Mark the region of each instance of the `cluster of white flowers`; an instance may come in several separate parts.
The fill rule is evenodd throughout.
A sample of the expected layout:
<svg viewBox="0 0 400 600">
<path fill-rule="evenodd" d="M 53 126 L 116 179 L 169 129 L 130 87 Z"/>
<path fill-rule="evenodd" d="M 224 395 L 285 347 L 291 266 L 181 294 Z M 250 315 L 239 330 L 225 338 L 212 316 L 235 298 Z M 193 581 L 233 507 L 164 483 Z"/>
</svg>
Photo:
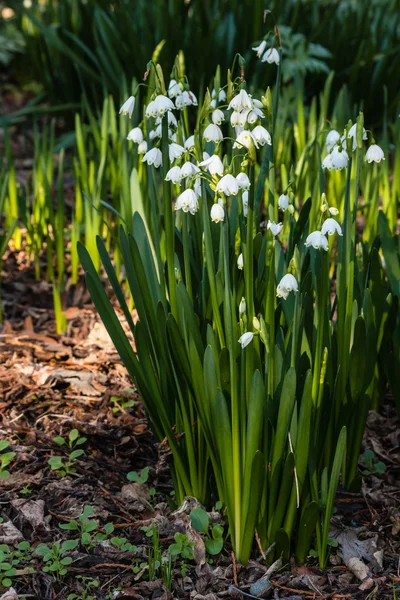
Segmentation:
<svg viewBox="0 0 400 600">
<path fill-rule="evenodd" d="M 331 170 L 342 170 L 348 166 L 349 158 L 347 150 L 346 138 L 352 141 L 352 150 L 354 151 L 357 147 L 357 124 L 353 124 L 350 128 L 346 135 L 345 131 L 342 135 L 336 130 L 332 130 L 328 133 L 325 141 L 325 145 L 328 153 L 322 163 L 322 167 Z M 383 150 L 373 142 L 366 152 L 365 159 L 368 163 L 374 162 L 378 163 L 385 159 Z M 363 127 L 363 140 L 367 140 L 367 132 Z"/>
<path fill-rule="evenodd" d="M 328 240 L 326 236 L 331 236 L 337 234 L 341 236 L 342 234 L 342 230 L 340 224 L 336 220 L 332 218 L 327 218 L 324 222 L 322 226 L 321 231 L 317 230 L 309 234 L 305 242 L 305 246 L 309 247 L 311 246 L 316 249 L 322 249 L 328 252 Z"/>
<path fill-rule="evenodd" d="M 192 91 L 188 90 L 184 90 L 182 85 L 178 83 L 175 79 L 171 79 L 168 88 L 168 96 L 175 99 L 175 106 L 178 110 L 182 110 L 192 105 L 197 106 L 197 99 L 195 95 Z"/>
<path fill-rule="evenodd" d="M 268 131 L 263 127 L 260 124 L 256 125 L 260 118 L 264 118 L 262 102 L 251 97 L 245 89 L 241 89 L 237 95 L 233 97 L 228 106 L 228 110 L 232 110 L 230 118 L 230 123 L 235 129 L 237 138 L 235 143 L 234 148 L 243 146 L 249 148 L 252 142 L 256 147 L 271 143 L 271 137 Z M 249 125 L 255 125 L 253 131 L 245 130 L 246 123 Z"/>
<path fill-rule="evenodd" d="M 266 50 L 267 44 L 266 40 L 263 40 L 257 47 L 251 48 L 256 52 L 258 57 L 261 58 L 261 62 L 267 62 L 270 64 L 274 63 L 278 65 L 280 61 L 280 57 L 279 53 L 277 49 L 272 47 Z"/>
</svg>

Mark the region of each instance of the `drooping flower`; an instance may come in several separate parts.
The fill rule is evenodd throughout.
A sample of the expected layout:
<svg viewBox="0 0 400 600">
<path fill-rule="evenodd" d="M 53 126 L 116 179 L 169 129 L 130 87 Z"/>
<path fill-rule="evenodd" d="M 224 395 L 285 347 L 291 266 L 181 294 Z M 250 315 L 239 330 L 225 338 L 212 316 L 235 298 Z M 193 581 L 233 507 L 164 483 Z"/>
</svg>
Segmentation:
<svg viewBox="0 0 400 600">
<path fill-rule="evenodd" d="M 278 199 L 278 206 L 282 211 L 286 211 L 289 207 L 290 199 L 289 195 L 281 194 Z"/>
<path fill-rule="evenodd" d="M 143 162 L 147 162 L 150 165 L 154 165 L 155 168 L 159 168 L 162 164 L 162 153 L 160 149 L 156 148 L 152 148 L 152 149 L 145 153 L 142 160 Z"/>
<path fill-rule="evenodd" d="M 253 51 L 256 51 L 258 57 L 260 58 L 264 52 L 267 45 L 267 43 L 264 39 L 257 47 L 252 48 Z"/>
<path fill-rule="evenodd" d="M 326 219 L 322 226 L 321 231 L 322 235 L 326 236 L 327 234 L 330 236 L 334 235 L 336 233 L 341 236 L 342 234 L 342 230 L 340 225 L 336 220 L 332 218 L 327 218 L 329 219 Z"/>
<path fill-rule="evenodd" d="M 237 262 L 237 266 L 239 270 L 243 270 L 244 264 L 243 258 L 243 254 L 241 253 L 238 257 Z"/>
<path fill-rule="evenodd" d="M 239 306 L 239 312 L 240 314 L 244 314 L 246 311 L 246 302 L 244 297 L 242 297 Z"/>
<path fill-rule="evenodd" d="M 183 178 L 183 176 L 181 172 L 181 168 L 178 166 L 173 166 L 167 173 L 165 179 L 166 181 L 170 181 L 174 184 L 180 184 L 180 183 Z"/>
<path fill-rule="evenodd" d="M 138 154 L 145 154 L 147 151 L 148 146 L 147 145 L 147 141 L 143 140 L 143 141 L 139 143 L 138 148 Z"/>
<path fill-rule="evenodd" d="M 354 151 L 357 147 L 357 137 L 356 133 L 357 129 L 357 123 L 355 123 L 350 129 L 347 135 L 348 138 L 352 138 L 352 148 Z M 361 139 L 366 140 L 367 138 L 367 133 L 364 127 L 363 129 L 363 138 Z"/>
<path fill-rule="evenodd" d="M 192 105 L 197 106 L 197 99 L 193 92 L 189 91 L 185 91 L 176 97 L 175 104 L 177 109 L 182 110 L 187 107 Z"/>
<path fill-rule="evenodd" d="M 190 150 L 195 147 L 195 142 L 194 135 L 191 135 L 184 143 L 184 145 L 186 149 Z"/>
<path fill-rule="evenodd" d="M 217 125 L 213 123 L 208 125 L 204 131 L 203 138 L 208 142 L 212 141 L 216 143 L 222 140 L 223 139 L 223 135 L 221 130 L 218 125 Z"/>
<path fill-rule="evenodd" d="M 211 220 L 216 223 L 223 222 L 224 220 L 225 213 L 223 208 L 219 203 L 215 203 L 212 207 L 210 212 Z"/>
<path fill-rule="evenodd" d="M 347 167 L 349 159 L 347 152 L 343 149 L 341 150 L 336 145 L 331 154 L 331 164 L 333 170 L 341 170 Z"/>
<path fill-rule="evenodd" d="M 308 247 L 312 246 L 313 248 L 318 249 L 323 248 L 326 252 L 328 249 L 328 241 L 324 234 L 320 231 L 315 231 L 308 235 L 304 246 Z"/>
<path fill-rule="evenodd" d="M 195 214 L 199 208 L 197 196 L 193 189 L 187 189 L 179 195 L 176 201 L 175 206 L 175 210 L 181 210 L 186 213 L 189 212 L 192 214 Z"/>
<path fill-rule="evenodd" d="M 224 171 L 224 167 L 222 162 L 218 155 L 215 154 L 210 157 L 206 159 L 199 163 L 199 166 L 206 167 L 208 171 L 209 171 L 211 175 L 217 175 L 222 176 Z"/>
<path fill-rule="evenodd" d="M 168 114 L 168 122 L 169 126 L 172 125 L 175 127 L 178 125 L 177 120 L 175 116 L 172 111 L 168 111 L 167 116 Z M 162 123 L 162 119 L 161 117 L 157 117 L 155 123 L 157 124 L 155 125 L 160 125 Z"/>
<path fill-rule="evenodd" d="M 156 107 L 157 113 L 157 117 L 158 117 L 162 118 L 165 114 L 166 112 L 171 110 L 175 108 L 174 104 L 172 100 L 166 96 L 162 95 L 158 95 L 155 100 Z"/>
<path fill-rule="evenodd" d="M 221 178 L 216 187 L 216 191 L 224 194 L 227 196 L 233 196 L 238 194 L 239 188 L 238 182 L 234 176 L 230 174 L 228 174 Z"/>
<path fill-rule="evenodd" d="M 332 150 L 339 140 L 340 136 L 339 132 L 335 130 L 331 130 L 327 135 L 325 142 L 326 147 L 329 152 Z"/>
<path fill-rule="evenodd" d="M 236 177 L 236 179 L 240 189 L 242 189 L 246 191 L 250 189 L 251 184 L 249 179 L 246 173 L 240 172 Z"/>
<path fill-rule="evenodd" d="M 232 109 L 236 111 L 240 111 L 248 109 L 250 110 L 253 108 L 251 99 L 245 89 L 241 89 L 237 95 L 231 100 L 228 106 L 228 109 Z"/>
<path fill-rule="evenodd" d="M 219 125 L 224 121 L 224 115 L 223 111 L 219 109 L 215 109 L 212 113 L 212 120 L 214 124 Z"/>
<path fill-rule="evenodd" d="M 176 81 L 175 79 L 171 79 L 171 80 L 168 87 L 168 96 L 171 98 L 173 98 L 181 94 L 181 90 L 179 85 Z"/>
<path fill-rule="evenodd" d="M 244 127 L 246 123 L 247 116 L 250 111 L 248 109 L 244 111 L 233 111 L 230 118 L 230 122 L 233 128 L 234 127 Z"/>
<path fill-rule="evenodd" d="M 241 345 L 242 349 L 243 349 L 250 344 L 254 337 L 254 333 L 250 332 L 246 332 L 241 336 L 240 337 L 238 341 Z"/>
<path fill-rule="evenodd" d="M 260 115 L 259 116 L 255 110 L 252 110 L 248 112 L 247 117 L 247 122 L 252 125 L 256 123 Z"/>
<path fill-rule="evenodd" d="M 275 238 L 282 230 L 284 225 L 282 224 L 284 223 L 277 223 L 272 221 L 268 221 L 267 229 L 271 231 L 272 234 Z"/>
<path fill-rule="evenodd" d="M 272 144 L 271 137 L 268 131 L 263 126 L 259 125 L 258 125 L 251 132 L 254 140 L 261 146 L 263 146 L 266 144 L 270 145 Z"/>
<path fill-rule="evenodd" d="M 373 143 L 368 149 L 365 156 L 365 160 L 369 163 L 374 162 L 379 163 L 383 160 L 385 160 L 384 153 L 382 149 L 377 145 Z"/>
<path fill-rule="evenodd" d="M 332 159 L 332 155 L 330 152 L 324 159 L 322 162 L 322 168 L 330 170 L 334 169 L 333 168 Z"/>
<path fill-rule="evenodd" d="M 291 274 L 286 274 L 281 280 L 278 285 L 276 290 L 277 296 L 286 300 L 288 297 L 290 292 L 294 291 L 294 293 L 298 292 L 298 284 L 296 278 Z"/>
<path fill-rule="evenodd" d="M 134 96 L 130 96 L 124 103 L 120 109 L 120 114 L 126 115 L 130 115 L 128 116 L 131 117 L 134 109 L 135 103 L 135 98 Z"/>
<path fill-rule="evenodd" d="M 140 144 L 143 140 L 143 134 L 142 130 L 138 127 L 134 127 L 136 128 L 131 129 L 127 136 L 127 139 L 135 143 Z"/>
<path fill-rule="evenodd" d="M 171 143 L 169 146 L 169 158 L 171 162 L 176 159 L 180 157 L 185 151 L 185 149 L 180 145 L 175 143 Z"/>
<path fill-rule="evenodd" d="M 244 191 L 242 194 L 242 198 L 243 212 L 244 217 L 247 217 L 248 213 L 248 191 Z"/>
<path fill-rule="evenodd" d="M 261 59 L 262 62 L 267 62 L 270 64 L 274 63 L 277 65 L 279 64 L 280 60 L 279 52 L 274 48 L 271 47 L 271 48 L 266 51 L 263 55 Z"/>
<path fill-rule="evenodd" d="M 238 148 L 245 147 L 249 149 L 250 148 L 252 143 L 257 147 L 259 146 L 253 136 L 252 132 L 246 130 L 239 133 L 233 146 L 233 148 Z"/>
<path fill-rule="evenodd" d="M 182 178 L 187 177 L 192 177 L 197 174 L 200 170 L 198 166 L 190 162 L 185 162 L 181 168 L 181 172 Z"/>
</svg>

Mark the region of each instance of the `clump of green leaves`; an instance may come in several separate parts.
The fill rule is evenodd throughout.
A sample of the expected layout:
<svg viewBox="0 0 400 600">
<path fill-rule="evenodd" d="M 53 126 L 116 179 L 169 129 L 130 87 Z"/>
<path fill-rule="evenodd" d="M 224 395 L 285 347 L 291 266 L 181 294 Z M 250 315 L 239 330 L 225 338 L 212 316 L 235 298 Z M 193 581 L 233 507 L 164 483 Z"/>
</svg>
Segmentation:
<svg viewBox="0 0 400 600">
<path fill-rule="evenodd" d="M 87 437 L 80 437 L 77 428 L 70 431 L 67 439 L 60 436 L 54 437 L 54 442 L 61 446 L 67 446 L 69 453 L 68 457 L 64 460 L 62 457 L 58 456 L 51 457 L 47 462 L 53 471 L 58 471 L 62 477 L 70 473 L 75 473 L 76 471 L 73 465 L 76 459 L 84 454 L 84 450 L 77 447 L 82 445 L 87 441 Z"/>
<path fill-rule="evenodd" d="M 94 542 L 92 534 L 98 527 L 98 523 L 96 520 L 89 518 L 94 514 L 94 510 L 92 506 L 86 505 L 83 511 L 78 517 L 78 519 L 72 519 L 69 523 L 61 524 L 60 528 L 65 530 L 74 531 L 78 532 L 80 536 L 80 543 L 85 546 L 93 546 Z"/>
<path fill-rule="evenodd" d="M 9 447 L 9 442 L 5 440 L 1 440 L 0 443 L 0 479 L 5 479 L 10 475 L 9 471 L 6 469 L 16 455 L 16 452 L 2 452 Z"/>
<path fill-rule="evenodd" d="M 17 567 L 20 567 L 22 563 L 30 561 L 31 555 L 31 547 L 28 541 L 24 541 L 19 543 L 16 550 L 12 550 L 7 544 L 0 544 L 0 585 L 7 588 L 11 586 L 13 578 L 17 575 Z M 18 574 L 24 574 L 33 572 L 34 568 L 28 567 L 24 569 L 19 569 Z"/>
<path fill-rule="evenodd" d="M 383 475 L 386 471 L 386 465 L 381 461 L 377 458 L 373 450 L 369 449 L 366 449 L 360 458 L 360 461 L 365 468 L 361 471 L 364 476 L 375 475 Z"/>
<path fill-rule="evenodd" d="M 38 545 L 35 551 L 36 556 L 42 557 L 44 563 L 46 563 L 43 569 L 44 572 L 48 572 L 54 574 L 59 582 L 61 581 L 63 576 L 67 573 L 67 568 L 72 562 L 72 558 L 69 556 L 64 556 L 66 553 L 76 549 L 79 544 L 79 540 L 76 539 L 72 540 L 66 540 L 62 542 L 58 541 L 51 545 L 52 546 L 43 543 Z"/>
<path fill-rule="evenodd" d="M 197 508 L 192 510 L 189 516 L 195 530 L 205 535 L 205 544 L 207 552 L 211 555 L 216 555 L 220 553 L 223 547 L 224 539 L 223 537 L 224 531 L 223 527 L 219 525 L 215 525 L 212 527 L 210 533 L 210 523 L 208 515 L 202 508 Z"/>
<path fill-rule="evenodd" d="M 172 557 L 176 558 L 180 556 L 184 559 L 193 560 L 193 554 L 194 542 L 189 540 L 187 534 L 184 534 L 177 532 L 174 536 L 175 543 L 169 546 L 169 552 Z"/>
</svg>

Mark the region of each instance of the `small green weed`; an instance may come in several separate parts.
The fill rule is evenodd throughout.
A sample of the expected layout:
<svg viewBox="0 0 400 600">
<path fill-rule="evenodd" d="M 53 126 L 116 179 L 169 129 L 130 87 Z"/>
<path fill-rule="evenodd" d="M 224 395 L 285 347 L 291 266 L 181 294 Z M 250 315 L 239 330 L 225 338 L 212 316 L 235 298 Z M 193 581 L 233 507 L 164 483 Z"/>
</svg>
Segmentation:
<svg viewBox="0 0 400 600">
<path fill-rule="evenodd" d="M 59 582 L 61 582 L 62 578 L 67 572 L 67 568 L 72 562 L 72 558 L 68 556 L 64 556 L 66 553 L 77 548 L 79 544 L 79 540 L 76 539 L 72 540 L 66 540 L 62 542 L 58 541 L 51 546 L 43 543 L 38 545 L 35 551 L 35 554 L 43 559 L 46 564 L 43 568 L 43 572 L 48 572 L 54 574 Z"/>
<path fill-rule="evenodd" d="M 202 508 L 197 508 L 192 510 L 189 516 L 192 522 L 192 524 L 195 530 L 205 535 L 205 545 L 208 553 L 213 556 L 219 554 L 223 548 L 224 538 L 223 539 L 224 530 L 222 526 L 218 525 L 214 525 L 211 530 L 211 535 L 209 529 L 210 524 L 208 515 Z"/>
<path fill-rule="evenodd" d="M 87 438 L 83 437 L 79 437 L 79 433 L 77 429 L 70 430 L 67 440 L 60 436 L 55 437 L 54 442 L 61 446 L 67 446 L 70 452 L 66 460 L 59 456 L 52 457 L 47 461 L 53 471 L 58 471 L 62 477 L 68 474 L 77 472 L 73 465 L 76 459 L 84 454 L 84 449 L 77 448 L 86 442 Z"/>
<path fill-rule="evenodd" d="M 10 474 L 8 470 L 6 469 L 16 455 L 16 452 L 2 452 L 9 447 L 9 442 L 5 440 L 0 440 L 0 479 L 4 479 L 8 478 Z"/>
<path fill-rule="evenodd" d="M 364 476 L 375 475 L 383 475 L 386 471 L 386 466 L 383 462 L 378 460 L 373 450 L 368 449 L 363 452 L 360 458 L 360 462 L 362 463 L 365 468 L 361 471 Z"/>
</svg>

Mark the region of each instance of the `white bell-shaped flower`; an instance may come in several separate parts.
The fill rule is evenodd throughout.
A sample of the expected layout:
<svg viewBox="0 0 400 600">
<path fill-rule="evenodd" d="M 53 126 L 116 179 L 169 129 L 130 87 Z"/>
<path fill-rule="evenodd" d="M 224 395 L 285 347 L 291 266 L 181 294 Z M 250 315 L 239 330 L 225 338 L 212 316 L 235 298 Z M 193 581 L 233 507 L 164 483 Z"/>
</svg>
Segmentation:
<svg viewBox="0 0 400 600">
<path fill-rule="evenodd" d="M 365 156 L 365 160 L 369 163 L 374 162 L 379 163 L 383 160 L 385 160 L 384 153 L 382 149 L 377 145 L 373 143 L 368 149 Z"/>
<path fill-rule="evenodd" d="M 248 191 L 244 191 L 242 194 L 242 198 L 243 212 L 244 217 L 247 217 L 248 213 Z"/>
<path fill-rule="evenodd" d="M 255 51 L 256 51 L 258 57 L 261 57 L 264 52 L 267 45 L 267 43 L 264 39 L 257 47 L 253 47 L 252 50 Z"/>
<path fill-rule="evenodd" d="M 168 88 L 168 97 L 173 98 L 180 95 L 181 94 L 181 90 L 179 85 L 175 79 L 171 79 Z"/>
<path fill-rule="evenodd" d="M 232 109 L 236 111 L 240 111 L 248 109 L 251 110 L 252 108 L 252 102 L 250 97 L 245 89 L 241 89 L 237 95 L 233 98 L 229 104 L 228 109 Z"/>
<path fill-rule="evenodd" d="M 166 96 L 162 95 L 158 95 L 154 101 L 156 105 L 156 109 L 157 113 L 156 116 L 162 118 L 165 114 L 166 112 L 171 110 L 175 108 L 174 104 L 172 100 Z"/>
<path fill-rule="evenodd" d="M 216 223 L 223 222 L 224 220 L 225 213 L 223 208 L 219 203 L 215 203 L 212 207 L 210 212 L 211 220 Z"/>
<path fill-rule="evenodd" d="M 158 108 L 156 103 L 153 99 L 153 101 L 150 101 L 146 108 L 145 113 L 146 118 L 152 118 L 150 117 L 156 118 L 158 115 Z"/>
<path fill-rule="evenodd" d="M 325 142 L 328 152 L 332 150 L 339 140 L 341 136 L 340 136 L 339 132 L 335 130 L 331 130 L 327 135 Z"/>
<path fill-rule="evenodd" d="M 270 64 L 274 63 L 277 65 L 279 64 L 280 60 L 279 52 L 274 48 L 271 47 L 271 48 L 266 51 L 263 55 L 261 59 L 262 62 L 267 62 Z"/>
<path fill-rule="evenodd" d="M 291 274 L 286 274 L 281 280 L 278 285 L 276 290 L 277 296 L 286 300 L 288 297 L 290 292 L 294 292 L 294 293 L 298 292 L 298 284 L 296 278 Z"/>
<path fill-rule="evenodd" d="M 212 142 L 216 143 L 222 140 L 223 139 L 223 135 L 221 130 L 218 125 L 217 125 L 213 123 L 208 125 L 204 131 L 203 138 L 208 142 L 212 141 Z"/>
<path fill-rule="evenodd" d="M 128 116 L 131 117 L 134 109 L 135 103 L 135 98 L 134 96 L 130 96 L 124 103 L 120 109 L 120 114 L 126 115 L 130 115 Z"/>
<path fill-rule="evenodd" d="M 320 249 L 321 248 L 326 251 L 328 250 L 328 241 L 324 234 L 320 231 L 315 231 L 308 235 L 308 236 L 305 243 L 306 248 L 311 246 L 316 249 Z"/>
<path fill-rule="evenodd" d="M 240 314 L 244 314 L 246 311 L 247 305 L 246 307 L 246 302 L 244 297 L 242 297 L 239 306 L 239 312 Z"/>
<path fill-rule="evenodd" d="M 181 170 L 181 172 L 182 178 L 191 177 L 192 177 L 197 174 L 200 170 L 198 166 L 190 162 L 186 162 L 182 165 Z"/>
<path fill-rule="evenodd" d="M 199 166 L 205 167 L 209 171 L 211 175 L 217 175 L 222 177 L 224 171 L 224 167 L 222 162 L 218 155 L 215 154 L 210 157 L 206 159 L 199 163 Z"/>
<path fill-rule="evenodd" d="M 193 189 L 187 189 L 179 195 L 176 201 L 175 206 L 175 210 L 181 210 L 186 213 L 189 212 L 194 215 L 197 211 L 199 206 L 197 196 Z"/>
<path fill-rule="evenodd" d="M 183 178 L 183 176 L 181 172 L 181 168 L 178 166 L 173 166 L 167 173 L 165 179 L 166 181 L 170 181 L 174 184 L 180 184 L 180 183 Z"/>
<path fill-rule="evenodd" d="M 357 147 L 357 138 L 356 134 L 357 128 L 357 123 L 355 123 L 350 129 L 347 135 L 348 138 L 352 138 L 352 148 L 354 151 Z M 363 129 L 363 140 L 367 140 L 367 133 L 364 127 Z"/>
<path fill-rule="evenodd" d="M 195 140 L 194 135 L 191 135 L 184 143 L 184 147 L 188 150 L 190 150 L 194 148 L 195 146 Z"/>
<path fill-rule="evenodd" d="M 322 235 L 326 236 L 327 235 L 331 236 L 335 234 L 336 233 L 341 236 L 342 234 L 342 230 L 340 225 L 336 220 L 332 218 L 329 218 L 324 221 L 321 230 Z"/>
<path fill-rule="evenodd" d="M 168 124 L 177 127 L 178 123 L 176 118 L 172 111 L 168 111 Z M 161 117 L 157 117 L 155 123 L 157 124 L 155 125 L 160 125 L 162 123 L 162 119 Z"/>
<path fill-rule="evenodd" d="M 248 191 L 251 185 L 248 175 L 246 173 L 240 172 L 236 177 L 237 183 L 238 181 L 239 188 Z"/>
<path fill-rule="evenodd" d="M 279 235 L 283 228 L 283 223 L 277 223 L 272 221 L 268 221 L 267 229 L 271 231 L 272 234 L 275 238 L 278 234 Z"/>
<path fill-rule="evenodd" d="M 332 170 L 341 170 L 347 167 L 349 159 L 347 152 L 343 149 L 341 150 L 337 146 L 332 150 L 331 157 Z"/>
<path fill-rule="evenodd" d="M 263 146 L 266 144 L 271 145 L 272 143 L 270 133 L 263 126 L 259 125 L 258 125 L 251 132 L 254 140 L 261 146 Z"/>
<path fill-rule="evenodd" d="M 171 143 L 169 146 L 169 158 L 171 162 L 176 159 L 180 157 L 185 151 L 185 149 L 180 145 L 175 143 Z"/>
<path fill-rule="evenodd" d="M 219 109 L 215 109 L 212 113 L 212 119 L 213 123 L 217 125 L 221 125 L 224 120 L 224 115 L 223 111 Z"/>
<path fill-rule="evenodd" d="M 147 141 L 143 140 L 143 141 L 139 143 L 138 148 L 138 153 L 139 155 L 144 154 L 147 152 L 148 144 L 147 146 Z"/>
<path fill-rule="evenodd" d="M 233 148 L 238 148 L 245 147 L 248 149 L 250 148 L 253 143 L 257 148 L 259 146 L 253 136 L 252 132 L 248 131 L 249 130 L 245 130 L 238 134 L 235 142 L 233 146 Z"/>
<path fill-rule="evenodd" d="M 333 169 L 332 158 L 332 154 L 330 153 L 323 159 L 322 164 L 322 168 L 326 169 L 331 170 Z"/>
<path fill-rule="evenodd" d="M 282 211 L 286 211 L 289 208 L 290 198 L 289 196 L 285 194 L 281 194 L 278 199 L 278 206 Z"/>
<path fill-rule="evenodd" d="M 240 337 L 238 341 L 241 345 L 242 349 L 243 349 L 250 344 L 254 337 L 254 334 L 251 332 L 246 332 Z"/>
<path fill-rule="evenodd" d="M 152 148 L 152 149 L 145 153 L 142 159 L 143 162 L 147 162 L 150 165 L 154 165 L 155 168 L 159 168 L 162 164 L 162 154 L 160 149 L 156 148 Z"/>
<path fill-rule="evenodd" d="M 228 174 L 221 178 L 216 187 L 216 191 L 224 194 L 227 196 L 234 196 L 238 194 L 239 188 L 238 182 L 234 176 L 230 174 Z"/>
<path fill-rule="evenodd" d="M 142 130 L 138 127 L 134 127 L 136 128 L 131 129 L 127 136 L 127 139 L 135 143 L 140 144 L 143 140 L 143 134 Z"/>
</svg>

